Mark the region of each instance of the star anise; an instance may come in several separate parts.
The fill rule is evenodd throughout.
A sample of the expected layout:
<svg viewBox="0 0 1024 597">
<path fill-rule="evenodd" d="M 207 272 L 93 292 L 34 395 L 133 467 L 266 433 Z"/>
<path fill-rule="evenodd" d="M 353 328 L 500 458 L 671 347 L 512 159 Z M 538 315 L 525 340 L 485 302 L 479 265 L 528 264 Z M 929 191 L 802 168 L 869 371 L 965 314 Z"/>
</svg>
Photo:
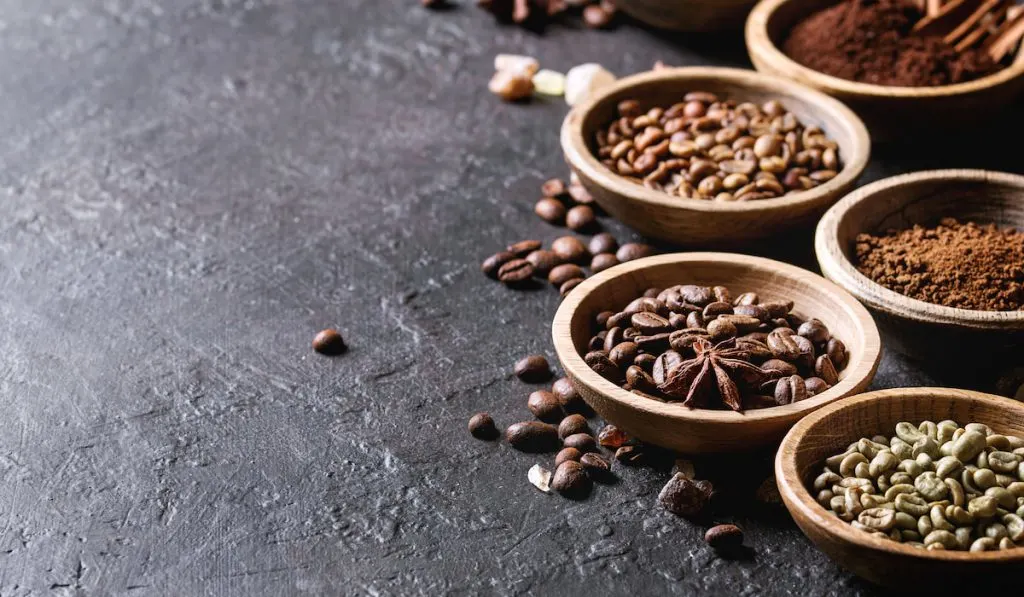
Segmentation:
<svg viewBox="0 0 1024 597">
<path fill-rule="evenodd" d="M 699 339 L 692 344 L 696 357 L 682 362 L 673 369 L 659 389 L 667 395 L 684 400 L 684 405 L 692 408 L 713 406 L 711 399 L 717 396 L 725 405 L 736 411 L 742 410 L 740 386 L 747 388 L 755 388 L 768 379 L 770 374 L 749 362 L 749 352 L 735 346 L 735 339 L 731 338 L 715 345 L 704 339 Z"/>
</svg>

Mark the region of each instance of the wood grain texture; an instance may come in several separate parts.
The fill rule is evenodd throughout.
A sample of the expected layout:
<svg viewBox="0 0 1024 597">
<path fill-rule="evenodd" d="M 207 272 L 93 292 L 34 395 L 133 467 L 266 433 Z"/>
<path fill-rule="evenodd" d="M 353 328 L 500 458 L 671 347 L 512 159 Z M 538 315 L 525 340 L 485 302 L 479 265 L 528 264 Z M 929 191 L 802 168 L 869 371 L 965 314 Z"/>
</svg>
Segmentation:
<svg viewBox="0 0 1024 597">
<path fill-rule="evenodd" d="M 1004 582 L 1014 575 L 1019 584 L 1020 565 L 1024 565 L 1024 549 L 980 553 L 928 551 L 904 545 L 859 531 L 832 515 L 814 499 L 806 487 L 820 470 L 826 457 L 842 452 L 847 445 L 861 438 L 880 434 L 892 436 L 896 423 L 903 421 L 915 423 L 951 419 L 962 425 L 972 422 L 984 423 L 1000 433 L 1024 436 L 1024 404 L 1006 398 L 964 390 L 925 387 L 876 391 L 831 404 L 804 418 L 789 431 L 778 450 L 775 466 L 776 477 L 783 500 L 801 530 L 822 550 L 840 565 L 875 583 L 921 590 L 940 590 L 967 583 L 976 588 L 983 584 Z"/>
<path fill-rule="evenodd" d="M 657 70 L 628 77 L 600 91 L 568 114 L 561 129 L 561 143 L 567 162 L 599 204 L 613 216 L 647 236 L 682 245 L 708 244 L 731 245 L 765 237 L 810 223 L 853 186 L 870 158 L 870 141 L 865 127 L 858 117 L 839 102 L 799 84 L 745 70 L 719 68 L 690 67 Z M 592 150 L 595 132 L 614 118 L 617 103 L 625 99 L 638 99 L 644 107 L 665 106 L 677 103 L 688 91 L 707 91 L 741 101 L 762 102 L 776 98 L 806 126 L 817 125 L 839 144 L 843 168 L 833 180 L 811 190 L 775 199 L 728 203 L 682 198 L 646 188 L 614 173 L 598 161 Z"/>
<path fill-rule="evenodd" d="M 1019 51 L 1011 65 L 990 75 L 974 81 L 959 84 L 933 87 L 894 87 L 853 82 L 816 71 L 795 62 L 781 51 L 780 45 L 792 27 L 809 14 L 835 4 L 838 0 L 763 0 L 751 11 L 745 26 L 746 45 L 751 60 L 758 71 L 791 79 L 828 94 L 848 104 L 866 123 L 874 140 L 896 139 L 917 132 L 935 131 L 935 122 L 942 122 L 943 130 L 959 129 L 968 130 L 1017 100 L 1024 94 L 1024 52 Z"/>
<path fill-rule="evenodd" d="M 820 221 L 815 235 L 815 251 L 823 274 L 851 293 L 871 310 L 887 338 L 887 346 L 921 359 L 986 359 L 1024 343 L 1024 311 L 978 311 L 941 306 L 910 298 L 880 285 L 860 273 L 852 262 L 855 239 L 862 232 L 878 233 L 890 229 L 906 229 L 916 224 L 935 225 L 942 217 L 953 217 L 959 220 L 1018 227 L 1024 226 L 1024 176 L 980 170 L 935 170 L 891 177 L 862 187 L 833 206 Z M 971 346 L 973 350 L 950 350 L 950 346 Z"/>
<path fill-rule="evenodd" d="M 640 21 L 657 28 L 686 32 L 698 32 L 717 31 L 741 28 L 752 7 L 756 4 L 756 0 L 618 0 L 614 3 L 619 9 Z"/>
<path fill-rule="evenodd" d="M 778 440 L 792 424 L 806 414 L 830 402 L 863 391 L 872 380 L 880 357 L 880 338 L 869 313 L 846 292 L 821 277 L 800 268 L 767 259 L 727 253 L 681 253 L 651 257 L 622 264 L 590 278 L 569 294 L 556 313 L 552 328 L 555 349 L 565 371 L 579 393 L 602 417 L 642 440 L 686 453 L 738 452 L 750 450 Z M 648 288 L 686 284 L 726 285 L 735 293 L 755 290 L 763 300 L 794 300 L 794 313 L 805 318 L 816 317 L 822 320 L 834 335 L 846 344 L 850 353 L 849 365 L 840 373 L 840 383 L 824 393 L 804 401 L 775 408 L 738 412 L 688 408 L 678 404 L 663 403 L 637 396 L 598 376 L 582 360 L 597 312 L 622 308 Z"/>
</svg>

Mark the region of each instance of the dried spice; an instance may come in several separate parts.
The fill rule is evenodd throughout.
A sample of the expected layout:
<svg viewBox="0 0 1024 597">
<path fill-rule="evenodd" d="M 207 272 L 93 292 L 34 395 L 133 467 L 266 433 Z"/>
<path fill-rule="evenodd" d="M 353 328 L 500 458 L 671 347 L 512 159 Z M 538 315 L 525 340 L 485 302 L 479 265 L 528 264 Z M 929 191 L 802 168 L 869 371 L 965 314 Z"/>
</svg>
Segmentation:
<svg viewBox="0 0 1024 597">
<path fill-rule="evenodd" d="M 692 344 L 697 357 L 677 367 L 659 387 L 665 394 L 684 400 L 683 404 L 692 408 L 709 406 L 715 397 L 735 411 L 742 410 L 739 388 L 737 382 L 751 388 L 757 388 L 770 378 L 768 373 L 746 360 L 750 356 L 746 351 L 736 348 L 735 338 L 731 338 L 713 346 L 709 341 L 699 338 Z"/>
<path fill-rule="evenodd" d="M 855 254 L 857 268 L 863 274 L 886 288 L 918 300 L 950 307 L 991 311 L 1011 311 L 1024 309 L 1024 234 L 1013 229 L 1000 229 L 994 225 L 981 225 L 971 222 L 963 223 L 947 218 L 934 228 L 918 226 L 903 231 L 891 231 L 883 235 L 859 234 L 856 240 Z"/>
<path fill-rule="evenodd" d="M 711 483 L 707 481 L 694 481 L 685 477 L 682 473 L 676 473 L 662 489 L 658 498 L 660 504 L 668 511 L 679 516 L 688 517 L 696 517 L 704 511 L 710 500 L 713 490 Z"/>
</svg>

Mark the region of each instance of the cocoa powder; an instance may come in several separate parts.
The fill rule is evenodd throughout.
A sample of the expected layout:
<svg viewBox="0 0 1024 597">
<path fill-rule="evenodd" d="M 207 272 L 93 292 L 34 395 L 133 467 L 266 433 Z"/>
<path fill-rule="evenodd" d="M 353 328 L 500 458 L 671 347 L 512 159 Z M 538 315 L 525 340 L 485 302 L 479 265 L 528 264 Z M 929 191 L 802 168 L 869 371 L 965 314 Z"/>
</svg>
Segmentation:
<svg viewBox="0 0 1024 597">
<path fill-rule="evenodd" d="M 934 228 L 918 226 L 903 231 L 891 231 L 884 235 L 861 234 L 856 237 L 856 268 L 866 276 L 889 289 L 922 301 L 957 308 L 992 311 L 1010 311 L 1024 309 L 1024 234 L 1011 228 L 1000 229 L 994 225 L 980 225 L 973 222 L 963 223 L 947 218 Z"/>
<path fill-rule="evenodd" d="M 838 4 L 813 14 L 795 26 L 783 45 L 783 51 L 796 62 L 825 74 L 853 81 L 878 85 L 919 87 L 955 84 L 977 79 L 1000 68 L 981 49 L 969 49 L 959 53 L 939 37 L 920 37 L 911 34 L 912 27 L 923 15 L 915 5 L 902 0 L 844 0 Z"/>
</svg>

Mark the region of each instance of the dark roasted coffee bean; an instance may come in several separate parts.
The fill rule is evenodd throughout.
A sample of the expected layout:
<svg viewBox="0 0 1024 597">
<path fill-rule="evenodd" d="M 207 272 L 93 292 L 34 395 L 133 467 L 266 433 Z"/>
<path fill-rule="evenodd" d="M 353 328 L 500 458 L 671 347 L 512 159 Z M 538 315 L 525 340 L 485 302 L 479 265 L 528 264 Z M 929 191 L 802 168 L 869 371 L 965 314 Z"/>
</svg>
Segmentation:
<svg viewBox="0 0 1024 597">
<path fill-rule="evenodd" d="M 845 344 L 837 338 L 830 338 L 826 344 L 826 352 L 837 369 L 841 369 L 846 366 L 848 359 L 848 353 Z"/>
<path fill-rule="evenodd" d="M 595 319 L 595 323 L 597 328 L 602 329 L 606 329 L 606 324 L 609 318 L 616 313 L 612 311 L 603 311 L 598 314 Z"/>
<path fill-rule="evenodd" d="M 679 288 L 680 297 L 687 303 L 703 308 L 714 300 L 714 296 L 711 288 L 705 286 L 691 285 L 684 285 Z"/>
<path fill-rule="evenodd" d="M 529 396 L 527 406 L 534 416 L 543 421 L 551 423 L 559 423 L 565 416 L 564 411 L 557 397 L 551 392 L 543 390 L 533 391 Z"/>
<path fill-rule="evenodd" d="M 838 373 L 830 357 L 826 354 L 823 354 L 816 359 L 814 368 L 816 375 L 829 385 L 835 385 L 839 380 Z"/>
<path fill-rule="evenodd" d="M 603 232 L 592 237 L 589 243 L 589 250 L 592 254 L 596 255 L 604 253 L 615 253 L 619 247 L 616 239 L 611 233 Z"/>
<path fill-rule="evenodd" d="M 584 7 L 582 15 L 584 23 L 587 27 L 594 29 L 600 29 L 608 27 L 612 21 L 613 13 L 612 13 L 599 4 L 593 4 Z"/>
<path fill-rule="evenodd" d="M 645 335 L 652 335 L 668 331 L 672 328 L 667 319 L 655 313 L 644 311 L 636 313 L 631 316 L 631 320 L 632 326 L 636 328 Z"/>
<path fill-rule="evenodd" d="M 668 511 L 678 516 L 687 517 L 695 517 L 703 513 L 710 500 L 713 489 L 710 483 L 706 481 L 695 481 L 690 479 L 683 473 L 676 473 L 662 489 L 659 494 L 658 501 Z"/>
<path fill-rule="evenodd" d="M 777 329 L 768 334 L 766 343 L 776 357 L 780 359 L 792 362 L 800 358 L 802 350 L 800 345 L 797 341 L 795 335 L 791 333 L 784 333 L 784 329 Z"/>
<path fill-rule="evenodd" d="M 669 337 L 670 346 L 681 355 L 694 355 L 693 345 L 699 339 L 707 340 L 711 338 L 708 331 L 697 328 L 686 328 L 688 329 L 679 330 L 672 332 Z"/>
<path fill-rule="evenodd" d="M 743 334 L 752 332 L 759 328 L 761 321 L 755 317 L 737 314 L 724 314 L 717 317 L 722 320 L 727 321 L 736 327 L 739 334 Z"/>
<path fill-rule="evenodd" d="M 553 178 L 544 182 L 541 187 L 541 193 L 544 198 L 556 198 L 566 193 L 566 185 L 561 179 Z"/>
<path fill-rule="evenodd" d="M 733 302 L 734 306 L 749 305 L 755 305 L 759 303 L 759 298 L 757 294 L 753 292 L 746 292 L 739 295 Z"/>
<path fill-rule="evenodd" d="M 593 480 L 598 481 L 606 479 L 610 474 L 611 468 L 609 462 L 597 454 L 590 452 L 582 455 L 579 461 L 587 473 Z"/>
<path fill-rule="evenodd" d="M 627 466 L 638 466 L 647 461 L 646 454 L 640 446 L 629 445 L 620 447 L 615 451 L 615 460 Z"/>
<path fill-rule="evenodd" d="M 595 214 L 592 208 L 588 205 L 578 205 L 568 210 L 565 217 L 566 226 L 573 231 L 583 231 L 591 229 L 597 222 Z"/>
<path fill-rule="evenodd" d="M 723 286 L 713 286 L 712 291 L 716 301 L 725 303 L 732 306 L 732 297 L 731 293 L 727 287 Z"/>
<path fill-rule="evenodd" d="M 347 351 L 347 346 L 341 334 L 336 329 L 328 328 L 317 333 L 312 342 L 312 348 L 318 353 L 329 356 L 337 356 Z"/>
<path fill-rule="evenodd" d="M 549 223 L 556 225 L 560 225 L 566 221 L 567 210 L 560 200 L 549 198 L 542 198 L 535 204 L 534 211 L 537 216 Z"/>
<path fill-rule="evenodd" d="M 499 434 L 494 422 L 490 415 L 486 413 L 477 413 L 470 418 L 468 424 L 469 431 L 473 437 L 483 440 L 492 440 L 497 438 Z"/>
<path fill-rule="evenodd" d="M 588 344 L 589 351 L 602 350 L 604 346 L 604 341 L 607 332 L 601 332 L 591 338 Z"/>
<path fill-rule="evenodd" d="M 553 425 L 536 421 L 526 421 L 511 425 L 506 431 L 506 439 L 513 448 L 520 451 L 533 453 L 550 452 L 558 449 L 559 443 L 557 433 L 557 428 Z"/>
<path fill-rule="evenodd" d="M 707 331 L 712 342 L 717 343 L 730 338 L 734 338 L 737 334 L 737 328 L 729 321 L 725 319 L 714 319 L 707 324 Z"/>
<path fill-rule="evenodd" d="M 586 277 L 583 271 L 578 265 L 571 263 L 563 263 L 552 268 L 548 275 L 548 281 L 554 286 L 559 287 L 571 280 Z"/>
<path fill-rule="evenodd" d="M 564 298 L 575 288 L 585 280 L 582 278 L 575 278 L 565 282 L 565 283 L 561 285 L 559 290 L 561 298 Z"/>
<path fill-rule="evenodd" d="M 534 276 L 541 278 L 546 278 L 554 267 L 558 266 L 562 262 L 554 252 L 542 249 L 532 252 L 526 256 L 526 260 L 534 267 Z"/>
<path fill-rule="evenodd" d="M 559 466 L 562 462 L 571 461 L 579 462 L 583 455 L 580 451 L 574 448 L 568 447 L 562 449 L 556 454 L 555 461 L 555 467 Z"/>
<path fill-rule="evenodd" d="M 633 341 L 642 334 L 640 331 L 634 327 L 628 327 L 623 330 L 623 338 L 627 341 Z"/>
<path fill-rule="evenodd" d="M 819 319 L 812 319 L 801 324 L 797 330 L 798 334 L 808 339 L 814 344 L 821 345 L 828 341 L 830 335 L 828 329 Z"/>
<path fill-rule="evenodd" d="M 743 350 L 747 353 L 749 360 L 755 363 L 761 362 L 772 358 L 773 354 L 766 344 L 757 340 L 743 339 L 736 339 L 736 348 Z"/>
<path fill-rule="evenodd" d="M 656 287 L 652 287 L 645 290 L 643 294 L 643 298 L 656 299 L 662 290 Z"/>
<path fill-rule="evenodd" d="M 739 305 L 734 307 L 734 313 L 738 315 L 742 315 L 755 318 L 762 322 L 767 322 L 770 318 L 767 310 L 759 305 Z"/>
<path fill-rule="evenodd" d="M 719 552 L 726 554 L 735 554 L 742 546 L 744 537 L 741 529 L 735 525 L 729 524 L 722 524 L 710 528 L 705 534 L 705 541 L 714 549 Z"/>
<path fill-rule="evenodd" d="M 624 369 L 632 365 L 634 360 L 638 353 L 638 348 L 635 343 L 626 341 L 614 346 L 609 353 L 609 359 L 619 367 Z"/>
<path fill-rule="evenodd" d="M 670 326 L 674 329 L 677 330 L 685 329 L 687 326 L 686 316 L 675 312 L 671 312 L 668 318 Z"/>
<path fill-rule="evenodd" d="M 650 256 L 654 254 L 654 249 L 649 245 L 638 243 L 628 243 L 621 246 L 616 252 L 616 256 L 620 262 L 626 262 Z"/>
<path fill-rule="evenodd" d="M 597 443 L 594 437 L 587 433 L 578 433 L 567 436 L 563 441 L 563 445 L 567 447 L 572 447 L 584 453 L 597 450 Z"/>
<path fill-rule="evenodd" d="M 593 273 L 598 273 L 619 264 L 619 261 L 613 253 L 601 253 L 594 255 L 590 267 Z"/>
<path fill-rule="evenodd" d="M 514 371 L 515 375 L 521 380 L 528 383 L 538 383 L 546 381 L 551 378 L 552 374 L 547 359 L 541 355 L 530 355 L 520 360 L 515 364 Z"/>
<path fill-rule="evenodd" d="M 552 242 L 551 249 L 553 251 L 566 262 L 573 263 L 582 264 L 590 257 L 589 252 L 580 239 L 572 236 L 564 236 L 556 239 Z"/>
<path fill-rule="evenodd" d="M 592 351 L 585 356 L 585 362 L 599 375 L 609 381 L 617 385 L 623 381 L 622 371 L 608 358 L 604 352 Z"/>
<path fill-rule="evenodd" d="M 603 348 L 605 352 L 610 353 L 613 348 L 625 340 L 623 329 L 618 327 L 614 327 L 607 331 Z"/>
<path fill-rule="evenodd" d="M 634 360 L 634 365 L 639 367 L 648 373 L 653 372 L 653 367 L 657 357 L 654 354 L 639 354 Z"/>
<path fill-rule="evenodd" d="M 653 368 L 652 376 L 656 384 L 663 384 L 667 379 L 669 374 L 673 368 L 683 362 L 683 356 L 678 352 L 674 350 L 670 350 L 663 353 L 656 358 Z"/>
<path fill-rule="evenodd" d="M 590 434 L 590 429 L 586 418 L 579 414 L 572 414 L 564 418 L 559 425 L 558 430 L 559 438 L 563 440 L 569 436 L 582 433 L 586 434 Z"/>
<path fill-rule="evenodd" d="M 775 389 L 775 399 L 781 405 L 794 403 L 808 398 L 808 393 L 804 379 L 798 375 L 793 375 L 778 380 Z"/>
<path fill-rule="evenodd" d="M 557 466 L 552 478 L 551 487 L 564 496 L 575 499 L 581 499 L 587 496 L 592 488 L 592 481 L 586 474 L 584 467 L 579 462 L 573 461 L 566 461 Z"/>
<path fill-rule="evenodd" d="M 796 330 L 805 323 L 803 319 L 796 315 L 792 313 L 788 313 L 785 317 L 785 319 L 791 329 Z"/>
<path fill-rule="evenodd" d="M 669 348 L 670 333 L 664 332 L 651 335 L 641 335 L 637 336 L 632 339 L 637 345 L 639 349 L 643 352 L 651 354 L 659 354 Z"/>
<path fill-rule="evenodd" d="M 627 434 L 617 427 L 607 423 L 600 431 L 598 435 L 598 443 L 602 446 L 614 449 L 625 445 L 629 440 Z"/>
<path fill-rule="evenodd" d="M 828 383 L 820 377 L 810 377 L 805 380 L 805 386 L 808 396 L 814 396 L 823 392 L 831 388 L 831 384 Z"/>
<path fill-rule="evenodd" d="M 721 315 L 734 313 L 732 305 L 726 302 L 716 301 L 710 303 L 704 307 L 702 314 L 705 320 L 711 320 Z"/>
<path fill-rule="evenodd" d="M 606 326 L 609 330 L 614 327 L 628 327 L 631 314 L 620 312 L 607 319 Z"/>
<path fill-rule="evenodd" d="M 568 413 L 575 413 L 580 411 L 584 405 L 583 401 L 567 377 L 561 377 L 553 383 L 551 391 L 555 394 L 563 408 Z"/>
<path fill-rule="evenodd" d="M 513 259 L 500 267 L 498 271 L 498 280 L 507 285 L 514 285 L 523 283 L 530 279 L 534 273 L 534 267 L 530 262 L 524 259 Z"/>
<path fill-rule="evenodd" d="M 524 240 L 512 244 L 507 247 L 508 251 L 513 253 L 519 257 L 523 257 L 534 251 L 542 248 L 542 244 L 541 241 L 535 240 Z"/>
<path fill-rule="evenodd" d="M 497 278 L 500 267 L 506 263 L 516 258 L 514 253 L 507 251 L 501 251 L 489 257 L 482 262 L 481 267 L 481 271 L 486 275 L 493 278 Z"/>
<path fill-rule="evenodd" d="M 769 315 L 772 319 L 785 317 L 793 307 L 793 301 L 769 301 L 769 302 L 758 303 L 768 311 Z"/>
<path fill-rule="evenodd" d="M 630 302 L 623 310 L 624 313 L 628 313 L 631 317 L 636 314 L 643 312 L 656 313 L 663 316 L 667 315 L 667 307 L 660 301 L 655 298 L 649 297 L 640 297 Z"/>
<path fill-rule="evenodd" d="M 770 359 L 761 364 L 761 369 L 777 377 L 789 376 L 797 374 L 797 367 L 791 363 L 780 359 Z"/>
<path fill-rule="evenodd" d="M 692 329 L 698 329 L 703 328 L 706 324 L 702 314 L 698 311 L 691 311 L 687 316 L 686 323 L 686 327 Z"/>
<path fill-rule="evenodd" d="M 652 377 L 643 369 L 636 365 L 631 365 L 626 372 L 626 381 L 631 388 L 645 392 L 652 393 L 657 391 L 657 387 Z"/>
<path fill-rule="evenodd" d="M 767 334 L 768 333 L 757 331 L 746 334 L 739 339 L 754 341 L 763 343 L 767 343 Z"/>
<path fill-rule="evenodd" d="M 591 205 L 594 201 L 592 196 L 582 184 L 570 184 L 567 191 L 571 198 L 576 202 L 580 204 Z"/>
</svg>

